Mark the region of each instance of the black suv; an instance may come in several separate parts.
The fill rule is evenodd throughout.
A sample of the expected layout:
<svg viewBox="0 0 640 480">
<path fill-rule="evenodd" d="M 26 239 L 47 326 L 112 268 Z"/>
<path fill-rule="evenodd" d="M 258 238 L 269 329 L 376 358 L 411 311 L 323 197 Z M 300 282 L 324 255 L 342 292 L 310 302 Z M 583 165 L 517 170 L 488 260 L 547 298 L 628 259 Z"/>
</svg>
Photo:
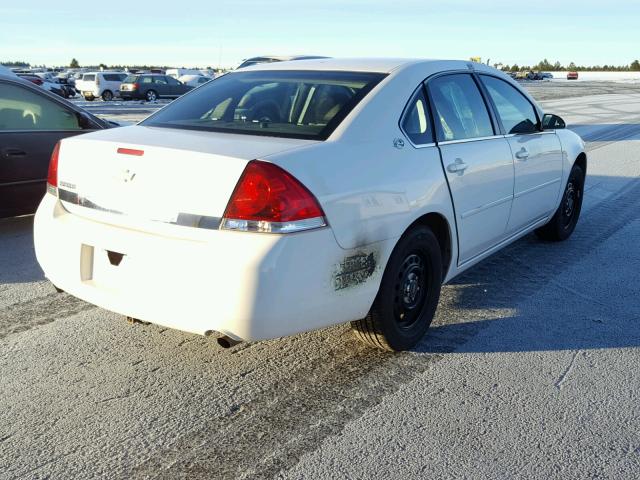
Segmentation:
<svg viewBox="0 0 640 480">
<path fill-rule="evenodd" d="M 122 99 L 143 99 L 149 101 L 154 101 L 160 98 L 176 98 L 193 89 L 193 87 L 184 84 L 167 75 L 155 74 L 137 74 L 130 75 L 125 79 L 121 85 L 119 94 Z"/>
</svg>

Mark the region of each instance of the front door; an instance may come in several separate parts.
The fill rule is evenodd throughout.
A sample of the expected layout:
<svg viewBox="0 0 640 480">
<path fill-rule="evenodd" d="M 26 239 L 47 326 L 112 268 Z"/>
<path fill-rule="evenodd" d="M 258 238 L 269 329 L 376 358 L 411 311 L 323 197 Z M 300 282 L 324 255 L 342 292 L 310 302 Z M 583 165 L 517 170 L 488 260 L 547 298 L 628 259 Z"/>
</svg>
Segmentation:
<svg viewBox="0 0 640 480">
<path fill-rule="evenodd" d="M 428 81 L 427 86 L 433 106 L 439 146 L 455 209 L 459 241 L 459 265 L 471 260 L 506 238 L 506 228 L 513 198 L 514 174 L 513 160 L 507 140 L 497 133 L 477 84 L 472 75 L 463 73 L 440 76 Z"/>
<path fill-rule="evenodd" d="M 515 180 L 513 205 L 507 229 L 509 233 L 516 233 L 552 213 L 558 204 L 561 187 L 562 169 L 563 161 L 560 141 L 553 131 L 540 131 L 536 110 L 526 97 L 505 81 L 489 75 L 479 75 L 488 93 L 496 108 L 496 112 L 506 134 L 514 158 Z"/>
</svg>

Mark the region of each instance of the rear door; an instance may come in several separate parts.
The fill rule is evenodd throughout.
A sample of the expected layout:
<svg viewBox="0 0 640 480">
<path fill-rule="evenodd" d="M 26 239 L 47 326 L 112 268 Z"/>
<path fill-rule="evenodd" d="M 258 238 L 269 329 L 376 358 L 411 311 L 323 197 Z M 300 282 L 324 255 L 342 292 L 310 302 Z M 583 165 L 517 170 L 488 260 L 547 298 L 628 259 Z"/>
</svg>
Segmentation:
<svg viewBox="0 0 640 480">
<path fill-rule="evenodd" d="M 433 108 L 437 138 L 454 205 L 459 238 L 459 264 L 467 262 L 505 239 L 505 234 L 513 197 L 514 176 L 512 155 L 507 140 L 499 133 L 473 76 L 466 73 L 454 73 L 438 76 L 427 81 L 427 87 Z"/>
<path fill-rule="evenodd" d="M 49 159 L 55 143 L 60 139 L 83 132 L 75 112 L 41 94 L 33 89 L 11 82 L 0 81 L 0 217 L 33 213 L 45 192 Z"/>
<path fill-rule="evenodd" d="M 494 106 L 514 158 L 515 180 L 513 205 L 508 225 L 508 233 L 514 233 L 549 215 L 557 206 L 561 186 L 562 170 L 562 153 L 560 141 L 553 131 L 540 131 L 536 110 L 527 98 L 514 87 L 505 81 L 489 75 L 479 75 Z"/>
</svg>

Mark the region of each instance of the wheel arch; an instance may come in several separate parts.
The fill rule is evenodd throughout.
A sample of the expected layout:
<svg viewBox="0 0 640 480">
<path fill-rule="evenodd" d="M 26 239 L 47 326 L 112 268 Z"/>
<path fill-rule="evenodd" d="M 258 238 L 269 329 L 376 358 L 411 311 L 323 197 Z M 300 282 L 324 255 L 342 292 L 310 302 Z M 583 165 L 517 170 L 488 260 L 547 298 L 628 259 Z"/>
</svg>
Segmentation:
<svg viewBox="0 0 640 480">
<path fill-rule="evenodd" d="M 442 262 L 442 266 L 443 282 L 449 271 L 453 254 L 453 236 L 450 223 L 445 216 L 440 213 L 435 212 L 431 212 L 422 215 L 412 222 L 404 231 L 400 238 L 404 237 L 412 228 L 419 225 L 429 227 L 436 237 L 440 246 Z"/>
<path fill-rule="evenodd" d="M 587 157 L 585 152 L 581 152 L 576 158 L 574 162 L 574 165 L 576 165 L 580 167 L 585 175 L 586 175 L 587 171 Z"/>
</svg>

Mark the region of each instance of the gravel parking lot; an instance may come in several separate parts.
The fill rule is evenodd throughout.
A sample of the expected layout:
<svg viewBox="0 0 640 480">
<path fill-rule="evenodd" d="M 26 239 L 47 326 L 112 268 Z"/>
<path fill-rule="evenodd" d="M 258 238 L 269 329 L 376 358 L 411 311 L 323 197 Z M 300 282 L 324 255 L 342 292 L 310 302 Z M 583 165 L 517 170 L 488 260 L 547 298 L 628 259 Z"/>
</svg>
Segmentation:
<svg viewBox="0 0 640 480">
<path fill-rule="evenodd" d="M 395 355 L 370 350 L 356 341 L 346 325 L 289 338 L 220 349 L 211 339 L 150 325 L 128 325 L 122 317 L 55 291 L 44 279 L 33 254 L 31 216 L 0 221 L 0 478 L 309 478 L 640 478 L 640 301 L 640 84 L 539 82 L 526 85 L 548 112 L 560 114 L 588 142 L 589 168 L 582 217 L 572 239 L 560 244 L 542 243 L 532 234 L 508 247 L 444 287 L 436 319 L 428 335 L 415 351 Z M 78 102 L 96 114 L 114 120 L 137 121 L 164 104 L 97 102 Z"/>
</svg>

